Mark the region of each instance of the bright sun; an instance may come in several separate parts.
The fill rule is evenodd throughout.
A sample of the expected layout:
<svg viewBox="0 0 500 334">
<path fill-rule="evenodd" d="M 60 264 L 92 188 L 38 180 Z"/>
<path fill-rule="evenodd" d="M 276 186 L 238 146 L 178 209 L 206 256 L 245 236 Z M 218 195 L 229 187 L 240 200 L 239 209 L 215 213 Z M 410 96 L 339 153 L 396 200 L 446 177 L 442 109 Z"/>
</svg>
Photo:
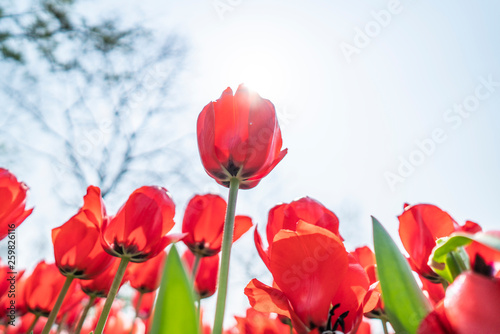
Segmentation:
<svg viewBox="0 0 500 334">
<path fill-rule="evenodd" d="M 290 78 L 292 69 L 286 50 L 277 48 L 275 44 L 271 49 L 268 45 L 260 45 L 250 44 L 242 48 L 234 48 L 233 54 L 229 57 L 230 61 L 225 65 L 226 71 L 225 76 L 230 82 L 238 84 L 242 83 L 259 93 L 262 97 L 279 100 L 284 99 L 289 92 L 290 86 Z"/>
</svg>

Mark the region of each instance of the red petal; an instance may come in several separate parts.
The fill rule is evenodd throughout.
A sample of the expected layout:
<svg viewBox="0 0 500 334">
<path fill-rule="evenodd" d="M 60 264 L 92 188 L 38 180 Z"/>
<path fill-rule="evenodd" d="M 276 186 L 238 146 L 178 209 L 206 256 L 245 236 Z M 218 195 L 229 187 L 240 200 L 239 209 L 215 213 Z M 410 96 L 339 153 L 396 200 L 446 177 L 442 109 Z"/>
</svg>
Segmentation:
<svg viewBox="0 0 500 334">
<path fill-rule="evenodd" d="M 458 276 L 452 284 L 447 288 L 444 302 L 445 314 L 453 329 L 458 333 L 497 333 L 500 326 L 500 319 L 499 315 L 500 305 L 500 279 L 490 278 L 471 272 L 467 272 Z"/>
<path fill-rule="evenodd" d="M 270 265 L 273 276 L 277 284 L 290 301 L 292 308 L 305 325 L 310 327 L 326 325 L 331 302 L 346 274 L 348 263 L 346 251 L 340 239 L 328 230 L 300 221 L 297 225 L 297 231 L 282 230 L 276 234 L 270 254 Z"/>
<path fill-rule="evenodd" d="M 237 240 L 253 226 L 252 220 L 250 217 L 246 216 L 239 215 L 235 217 L 235 222 L 233 238 L 233 242 Z"/>
<path fill-rule="evenodd" d="M 259 255 L 268 269 L 270 270 L 269 257 L 268 252 L 264 250 L 263 246 L 262 239 L 257 229 L 258 228 L 255 228 L 254 235 L 254 241 Z"/>
<path fill-rule="evenodd" d="M 401 240 L 405 248 L 420 274 L 434 276 L 434 273 L 427 264 L 428 258 L 432 251 L 437 239 L 443 237 L 447 236 L 453 232 L 456 224 L 452 218 L 445 212 L 433 205 L 425 204 L 406 207 L 404 213 L 398 217 L 400 222 L 399 229 Z"/>
<path fill-rule="evenodd" d="M 248 298 L 251 306 L 257 311 L 269 313 L 276 313 L 290 318 L 288 299 L 286 297 L 280 290 L 268 286 L 255 279 L 253 279 L 246 287 L 244 291 L 245 294 Z"/>
</svg>

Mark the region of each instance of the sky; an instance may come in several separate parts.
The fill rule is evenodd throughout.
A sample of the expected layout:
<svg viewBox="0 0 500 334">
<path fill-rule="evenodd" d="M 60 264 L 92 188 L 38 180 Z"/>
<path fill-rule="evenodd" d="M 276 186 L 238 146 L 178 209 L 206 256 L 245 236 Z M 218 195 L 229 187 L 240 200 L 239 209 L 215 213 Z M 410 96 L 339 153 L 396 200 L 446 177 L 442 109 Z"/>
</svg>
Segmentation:
<svg viewBox="0 0 500 334">
<path fill-rule="evenodd" d="M 485 230 L 499 229 L 500 223 L 496 211 L 500 198 L 500 66 L 499 5 L 493 2 L 443 1 L 319 1 L 207 0 L 163 1 L 146 0 L 139 2 L 110 1 L 103 5 L 85 1 L 84 6 L 100 8 L 96 15 L 113 14 L 145 25 L 160 34 L 176 31 L 187 41 L 189 52 L 185 67 L 178 84 L 187 109 L 179 125 L 179 131 L 192 135 L 192 150 L 196 150 L 195 130 L 196 118 L 206 104 L 218 98 L 226 87 L 237 88 L 242 82 L 275 104 L 285 145 L 289 152 L 282 162 L 255 189 L 240 191 L 237 212 L 252 216 L 262 231 L 269 210 L 276 204 L 307 196 L 317 199 L 339 216 L 341 232 L 349 249 L 372 243 L 370 214 L 378 218 L 397 241 L 398 215 L 402 213 L 404 204 L 432 203 L 447 211 L 462 225 L 467 219 L 481 224 Z M 218 192 L 225 197 L 226 191 L 207 176 L 196 192 Z M 247 278 L 233 272 L 234 290 L 244 288 Z M 242 315 L 247 302 L 240 295 L 233 308 Z M 240 242 L 240 253 L 252 246 L 251 236 L 245 236 Z M 204 174 L 200 160 L 193 163 L 194 173 Z M 175 196 L 176 189 L 167 187 Z"/>
<path fill-rule="evenodd" d="M 193 109 L 191 114 L 193 121 L 207 101 L 216 100 L 228 85 L 234 89 L 241 83 L 245 83 L 275 104 L 281 124 L 285 146 L 290 152 L 272 174 L 248 197 L 259 198 L 269 206 L 307 195 L 316 198 L 333 210 L 345 213 L 356 227 L 340 226 L 348 233 L 353 233 L 353 245 L 370 241 L 369 215 L 373 215 L 380 219 L 394 235 L 397 231 L 397 215 L 401 213 L 404 203 L 433 203 L 448 211 L 460 224 L 470 219 L 490 229 L 500 226 L 493 209 L 500 199 L 500 178 L 496 177 L 500 166 L 499 135 L 500 78 L 498 22 L 497 17 L 499 6 L 489 3 L 409 1 L 294 1 L 186 1 L 182 3 L 164 2 L 151 10 L 149 1 L 144 2 L 142 10 L 148 24 L 159 29 L 173 28 L 189 37 L 192 52 L 184 83 Z M 360 224 L 364 233 L 359 235 Z"/>
</svg>

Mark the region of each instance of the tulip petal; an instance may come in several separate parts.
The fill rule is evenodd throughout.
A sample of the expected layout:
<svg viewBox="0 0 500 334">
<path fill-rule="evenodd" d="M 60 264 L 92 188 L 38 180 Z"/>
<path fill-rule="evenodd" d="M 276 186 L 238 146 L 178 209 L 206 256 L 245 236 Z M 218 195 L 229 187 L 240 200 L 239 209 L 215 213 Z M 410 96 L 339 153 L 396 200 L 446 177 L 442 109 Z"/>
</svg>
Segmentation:
<svg viewBox="0 0 500 334">
<path fill-rule="evenodd" d="M 328 230 L 300 221 L 297 225 L 297 231 L 282 230 L 276 234 L 270 254 L 270 265 L 274 280 L 289 300 L 296 314 L 306 326 L 313 328 L 326 325 L 331 302 L 346 274 L 348 263 L 347 254 L 341 240 Z M 317 293 L 320 286 L 321 293 Z"/>
<path fill-rule="evenodd" d="M 269 313 L 276 313 L 290 318 L 288 299 L 286 297 L 280 290 L 268 286 L 255 279 L 253 279 L 246 287 L 244 291 L 245 294 L 248 298 L 251 306 L 257 311 Z"/>
</svg>

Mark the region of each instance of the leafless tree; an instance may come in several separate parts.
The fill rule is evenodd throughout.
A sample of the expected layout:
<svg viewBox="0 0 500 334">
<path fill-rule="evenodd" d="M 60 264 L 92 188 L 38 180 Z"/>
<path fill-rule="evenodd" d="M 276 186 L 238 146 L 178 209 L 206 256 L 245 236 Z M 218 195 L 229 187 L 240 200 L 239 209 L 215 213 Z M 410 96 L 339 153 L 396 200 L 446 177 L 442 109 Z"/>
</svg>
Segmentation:
<svg viewBox="0 0 500 334">
<path fill-rule="evenodd" d="M 89 184 L 100 186 L 104 197 L 113 197 L 113 193 L 124 187 L 128 189 L 146 183 L 162 183 L 173 178 L 187 182 L 191 181 L 183 173 L 187 159 L 183 144 L 185 137 L 175 120 L 181 114 L 182 104 L 175 97 L 175 81 L 182 67 L 186 49 L 181 38 L 174 34 L 160 37 L 140 26 L 128 26 L 115 18 L 89 24 L 90 13 L 75 9 L 75 1 L 42 0 L 22 9 L 0 4 L 0 136 L 0 150 L 7 150 L 11 153 L 20 152 L 20 160 L 27 164 L 36 165 L 39 158 L 49 162 L 54 175 L 54 188 L 62 201 L 71 206 L 81 204 L 81 195 Z"/>
</svg>

